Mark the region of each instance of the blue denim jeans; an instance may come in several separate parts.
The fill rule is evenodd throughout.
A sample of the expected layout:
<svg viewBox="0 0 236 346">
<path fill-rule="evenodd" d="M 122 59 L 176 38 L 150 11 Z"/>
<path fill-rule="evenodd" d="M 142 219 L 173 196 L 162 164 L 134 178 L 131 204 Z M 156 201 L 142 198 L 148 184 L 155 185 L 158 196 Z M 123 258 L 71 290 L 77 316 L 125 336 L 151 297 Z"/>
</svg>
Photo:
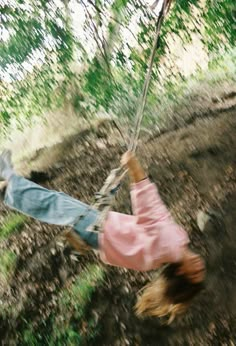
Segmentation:
<svg viewBox="0 0 236 346">
<path fill-rule="evenodd" d="M 73 227 L 74 229 L 86 243 L 94 248 L 98 249 L 98 235 L 99 234 L 85 230 L 95 221 L 98 216 L 98 211 L 90 207 L 86 204 L 75 199 L 64 193 L 51 190 L 49 190 L 26 179 L 20 176 L 12 175 L 8 182 L 8 184 L 4 198 L 4 203 L 11 208 L 38 220 L 50 224 Z"/>
</svg>

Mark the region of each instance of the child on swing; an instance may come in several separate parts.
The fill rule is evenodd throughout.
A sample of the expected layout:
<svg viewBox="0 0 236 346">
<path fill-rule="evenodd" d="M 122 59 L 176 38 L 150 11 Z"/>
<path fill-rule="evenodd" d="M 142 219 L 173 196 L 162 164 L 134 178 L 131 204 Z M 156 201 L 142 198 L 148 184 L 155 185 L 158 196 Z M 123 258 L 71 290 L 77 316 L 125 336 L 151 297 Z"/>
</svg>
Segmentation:
<svg viewBox="0 0 236 346">
<path fill-rule="evenodd" d="M 156 316 L 160 317 L 168 315 L 172 320 L 176 315 L 184 312 L 190 304 L 195 295 L 201 290 L 205 273 L 204 263 L 201 257 L 189 249 L 189 239 L 187 233 L 173 219 L 160 197 L 156 186 L 149 180 L 135 155 L 130 152 L 124 154 L 121 161 L 122 165 L 127 167 L 131 181 L 131 196 L 133 215 L 127 215 L 115 212 L 110 212 L 103 226 L 103 232 L 97 233 L 86 230 L 96 219 L 100 212 L 63 193 L 46 189 L 26 179 L 15 174 L 11 161 L 11 153 L 7 151 L 0 155 L 0 180 L 5 180 L 1 190 L 2 198 L 6 205 L 36 219 L 46 223 L 65 226 L 66 225 L 72 226 L 74 231 L 68 237 L 73 243 L 75 239 L 73 233 L 78 235 L 86 249 L 91 248 L 98 250 L 102 261 L 109 264 L 139 271 L 147 271 L 159 268 L 165 264 L 170 264 L 165 267 L 160 276 L 147 286 L 143 291 L 136 305 L 137 314 L 141 316 Z M 86 216 L 79 220 L 82 215 Z"/>
</svg>

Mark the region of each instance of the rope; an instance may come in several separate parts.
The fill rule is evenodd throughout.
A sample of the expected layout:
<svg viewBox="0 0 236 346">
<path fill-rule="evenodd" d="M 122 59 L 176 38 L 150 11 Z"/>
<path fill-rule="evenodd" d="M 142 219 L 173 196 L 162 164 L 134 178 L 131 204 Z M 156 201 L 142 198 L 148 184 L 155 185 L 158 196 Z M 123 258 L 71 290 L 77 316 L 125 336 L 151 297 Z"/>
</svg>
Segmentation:
<svg viewBox="0 0 236 346">
<path fill-rule="evenodd" d="M 96 202 L 90 207 L 87 209 L 95 208 L 100 211 L 99 217 L 97 219 L 88 229 L 88 231 L 97 232 L 102 231 L 104 222 L 106 219 L 109 211 L 116 192 L 119 188 L 120 184 L 127 172 L 123 167 L 119 167 L 119 168 L 112 170 L 101 189 L 95 196 Z M 156 26 L 156 30 L 155 34 L 153 47 L 148 68 L 141 97 L 139 102 L 140 106 L 137 109 L 135 120 L 135 125 L 133 135 L 129 144 L 128 149 L 134 151 L 136 150 L 140 133 L 141 125 L 144 114 L 144 109 L 146 104 L 147 98 L 147 94 L 150 84 L 152 72 L 156 51 L 158 47 L 158 42 L 160 34 L 161 26 L 164 18 L 169 9 L 171 0 L 163 0 L 162 6 L 158 15 Z"/>
<path fill-rule="evenodd" d="M 162 6 L 161 10 L 160 10 L 156 26 L 156 30 L 155 34 L 153 47 L 147 72 L 143 89 L 140 101 L 140 105 L 137 109 L 135 124 L 133 135 L 130 142 L 129 149 L 130 150 L 135 151 L 137 147 L 140 133 L 142 120 L 144 115 L 144 109 L 146 104 L 147 98 L 147 94 L 150 84 L 153 66 L 155 57 L 156 51 L 158 47 L 158 42 L 160 34 L 161 26 L 165 16 L 168 9 L 168 0 L 164 0 Z"/>
<path fill-rule="evenodd" d="M 97 232 L 98 232 L 102 231 L 104 222 L 106 219 L 115 195 L 118 190 L 120 186 L 120 184 L 127 172 L 127 170 L 123 170 L 123 169 L 124 168 L 120 167 L 119 168 L 112 170 L 101 189 L 95 196 L 96 201 L 93 205 L 92 207 L 100 211 L 99 215 L 95 221 L 88 229 L 88 231 Z"/>
</svg>

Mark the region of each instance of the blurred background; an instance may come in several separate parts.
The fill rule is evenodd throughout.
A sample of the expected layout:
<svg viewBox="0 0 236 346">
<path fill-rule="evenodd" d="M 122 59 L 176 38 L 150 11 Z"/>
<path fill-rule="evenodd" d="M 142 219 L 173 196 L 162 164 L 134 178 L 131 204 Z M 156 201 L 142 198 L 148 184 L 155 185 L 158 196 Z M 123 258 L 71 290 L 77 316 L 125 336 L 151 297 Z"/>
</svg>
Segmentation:
<svg viewBox="0 0 236 346">
<path fill-rule="evenodd" d="M 102 266 L 94 256 L 81 257 L 59 239 L 62 228 L 44 225 L 1 207 L 0 251 L 0 337 L 2 345 L 206 345 L 236 345 L 235 298 L 235 216 L 235 167 L 236 51 L 235 47 L 236 29 L 236 0 L 174 0 L 162 26 L 141 131 L 138 154 L 144 165 L 160 188 L 160 192 L 174 215 L 189 231 L 194 245 L 206 258 L 209 268 L 209 280 L 206 290 L 186 316 L 167 328 L 156 320 L 137 320 L 133 311 L 136 293 L 150 278 L 152 274 L 142 274 Z M 91 202 L 93 194 L 100 188 L 110 169 L 116 166 L 134 127 L 135 114 L 138 107 L 153 43 L 157 13 L 150 8 L 152 2 L 137 0 L 0 0 L 0 148 L 10 148 L 13 152 L 13 160 L 19 173 L 45 186 L 66 192 L 86 202 Z M 205 212 L 212 208 L 224 216 L 224 223 L 211 217 L 204 233 L 197 226 L 196 216 L 199 209 Z M 128 186 L 126 182 L 116 201 L 115 209 L 130 212 Z"/>
</svg>

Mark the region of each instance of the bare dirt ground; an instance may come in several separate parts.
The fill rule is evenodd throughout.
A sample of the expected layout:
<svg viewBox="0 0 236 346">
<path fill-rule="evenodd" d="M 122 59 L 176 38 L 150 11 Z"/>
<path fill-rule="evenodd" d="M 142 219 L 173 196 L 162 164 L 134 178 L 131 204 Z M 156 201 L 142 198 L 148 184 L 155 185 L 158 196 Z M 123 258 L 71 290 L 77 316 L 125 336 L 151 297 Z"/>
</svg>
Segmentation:
<svg viewBox="0 0 236 346">
<path fill-rule="evenodd" d="M 137 291 L 151 278 L 151 273 L 145 274 L 115 268 L 107 267 L 105 284 L 97 289 L 88 308 L 88 314 L 96 314 L 101 331 L 93 345 L 115 346 L 122 345 L 159 345 L 163 346 L 176 345 L 222 345 L 229 346 L 236 345 L 236 228 L 236 93 L 222 94 L 220 108 L 216 99 L 212 101 L 211 107 L 199 113 L 194 111 L 178 123 L 178 128 L 170 126 L 163 131 L 141 141 L 138 154 L 150 174 L 153 181 L 158 185 L 161 195 L 178 221 L 182 223 L 190 234 L 193 247 L 203 255 L 207 264 L 207 273 L 206 287 L 195 301 L 188 313 L 168 326 L 164 325 L 157 319 L 138 320 L 133 312 Z M 53 327 L 47 321 L 50 316 L 57 313 L 57 302 L 61 289 L 90 262 L 97 261 L 93 256 L 79 257 L 79 262 L 74 261 L 71 257 L 72 250 L 68 245 L 63 248 L 57 245 L 56 236 L 61 233 L 62 228 L 41 224 L 35 220 L 25 225 L 22 231 L 13 235 L 7 240 L 1 243 L 0 247 L 13 250 L 19 257 L 16 269 L 10 283 L 3 288 L 1 302 L 8 307 L 0 313 L 0 332 L 2 345 L 24 345 L 19 336 L 27 323 L 32 323 L 35 330 L 43 334 L 42 345 L 46 344 L 45 335 L 50 333 Z M 48 187 L 66 192 L 73 196 L 86 202 L 91 202 L 93 195 L 102 184 L 110 169 L 116 165 L 123 150 L 118 133 L 113 132 L 109 122 L 105 122 L 95 129 L 78 134 L 51 148 L 39 150 L 31 160 L 31 172 L 27 171 L 27 163 L 21 165 L 20 169 L 33 180 Z M 115 209 L 130 213 L 128 182 L 125 182 L 118 196 Z M 213 211 L 213 215 L 202 233 L 198 228 L 196 220 L 198 210 Z M 1 204 L 1 214 L 8 212 Z"/>
</svg>

